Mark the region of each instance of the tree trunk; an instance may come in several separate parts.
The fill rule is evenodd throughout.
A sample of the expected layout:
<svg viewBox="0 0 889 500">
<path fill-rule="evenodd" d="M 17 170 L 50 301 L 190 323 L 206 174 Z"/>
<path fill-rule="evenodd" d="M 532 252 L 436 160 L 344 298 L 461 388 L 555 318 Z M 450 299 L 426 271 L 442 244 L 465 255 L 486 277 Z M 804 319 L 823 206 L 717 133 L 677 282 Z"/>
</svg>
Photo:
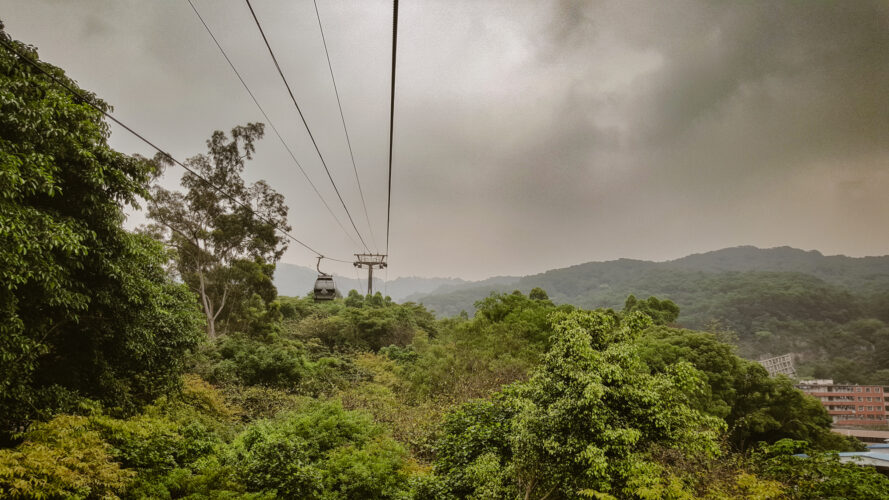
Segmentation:
<svg viewBox="0 0 889 500">
<path fill-rule="evenodd" d="M 207 320 L 207 332 L 209 339 L 213 340 L 216 338 L 215 321 L 216 317 L 213 312 L 212 307 L 212 303 L 206 292 L 204 276 L 202 271 L 199 266 L 198 271 L 200 286 L 201 303 L 203 311 Z"/>
</svg>

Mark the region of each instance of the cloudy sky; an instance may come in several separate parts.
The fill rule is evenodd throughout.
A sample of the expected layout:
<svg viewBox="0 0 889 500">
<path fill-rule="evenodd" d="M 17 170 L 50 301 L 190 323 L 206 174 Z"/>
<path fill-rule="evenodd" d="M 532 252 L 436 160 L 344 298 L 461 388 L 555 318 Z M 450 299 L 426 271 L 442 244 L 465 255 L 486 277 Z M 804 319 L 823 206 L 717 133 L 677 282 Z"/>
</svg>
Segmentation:
<svg viewBox="0 0 889 500">
<path fill-rule="evenodd" d="M 395 146 L 389 276 L 454 276 L 473 279 L 502 274 L 525 274 L 583 262 L 624 257 L 663 260 L 734 245 L 791 246 L 853 256 L 889 254 L 889 3 L 882 1 L 517 1 L 402 0 L 400 13 Z M 185 0 L 0 0 L 0 17 L 13 37 L 38 47 L 42 58 L 65 69 L 71 77 L 113 105 L 116 116 L 181 159 L 203 152 L 210 132 L 263 118 Z M 368 0 L 317 0 L 378 248 L 385 245 L 389 62 L 391 46 L 391 3 Z M 358 227 L 372 246 L 342 129 L 311 0 L 251 0 Z M 193 0 L 342 224 L 351 228 L 268 55 L 244 1 L 239 0 Z M 247 171 L 249 180 L 265 179 L 287 197 L 293 234 L 328 255 L 345 259 L 358 250 L 313 192 L 270 129 Z M 116 128 L 110 142 L 122 152 L 148 154 L 153 151 Z M 312 266 L 311 253 L 293 245 L 283 261 Z M 182 173 L 171 168 L 164 182 L 173 187 Z M 327 269 L 351 275 L 351 265 L 330 264 Z M 134 213 L 129 224 L 145 222 Z"/>
</svg>

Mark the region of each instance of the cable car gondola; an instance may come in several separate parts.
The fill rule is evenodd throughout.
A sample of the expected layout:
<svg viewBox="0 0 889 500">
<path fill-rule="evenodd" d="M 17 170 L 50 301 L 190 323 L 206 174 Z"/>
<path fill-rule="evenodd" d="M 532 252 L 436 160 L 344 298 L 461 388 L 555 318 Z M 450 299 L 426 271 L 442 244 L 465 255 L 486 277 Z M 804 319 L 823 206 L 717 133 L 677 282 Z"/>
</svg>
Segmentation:
<svg viewBox="0 0 889 500">
<path fill-rule="evenodd" d="M 315 302 L 326 301 L 332 300 L 336 297 L 337 293 L 334 281 L 333 276 L 320 271 L 320 262 L 323 256 L 319 256 L 316 268 L 319 274 L 316 280 L 313 291 L 314 299 Z"/>
</svg>

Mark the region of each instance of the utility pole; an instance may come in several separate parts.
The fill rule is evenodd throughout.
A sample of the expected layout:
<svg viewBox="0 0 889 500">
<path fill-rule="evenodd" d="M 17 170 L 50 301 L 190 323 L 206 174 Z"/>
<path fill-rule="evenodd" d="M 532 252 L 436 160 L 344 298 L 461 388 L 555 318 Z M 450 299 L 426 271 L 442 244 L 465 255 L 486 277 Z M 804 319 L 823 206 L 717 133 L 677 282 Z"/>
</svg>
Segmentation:
<svg viewBox="0 0 889 500">
<path fill-rule="evenodd" d="M 355 254 L 357 259 L 354 263 L 354 267 L 361 268 L 367 267 L 368 271 L 368 295 L 373 295 L 373 271 L 374 267 L 381 269 L 387 268 L 386 257 L 387 259 L 387 254 Z"/>
</svg>

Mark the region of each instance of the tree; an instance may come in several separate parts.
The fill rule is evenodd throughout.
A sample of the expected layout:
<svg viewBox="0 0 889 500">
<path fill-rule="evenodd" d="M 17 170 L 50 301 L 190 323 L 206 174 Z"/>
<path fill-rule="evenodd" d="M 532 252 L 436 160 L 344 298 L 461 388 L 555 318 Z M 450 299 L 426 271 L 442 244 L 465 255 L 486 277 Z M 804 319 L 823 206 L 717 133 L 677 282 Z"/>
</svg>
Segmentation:
<svg viewBox="0 0 889 500">
<path fill-rule="evenodd" d="M 173 282 L 163 268 L 169 257 L 161 245 L 146 237 L 123 230 L 123 207 L 147 195 L 146 187 L 156 168 L 149 162 L 114 151 L 107 144 L 109 130 L 101 113 L 4 49 L 0 61 L 0 284 L 0 442 L 33 419 L 76 407 L 84 396 L 127 410 L 156 397 L 178 384 L 184 353 L 200 339 L 199 317 L 188 289 Z M 103 110 L 109 107 L 91 93 L 79 89 L 58 67 L 37 63 Z M 37 51 L 10 39 L 0 27 L 0 36 L 36 62 Z"/>
<path fill-rule="evenodd" d="M 234 442 L 229 460 L 239 473 L 242 483 L 252 491 L 274 491 L 279 498 L 332 499 L 379 499 L 404 498 L 407 488 L 407 478 L 404 470 L 406 453 L 402 447 L 390 437 L 365 413 L 345 411 L 338 403 L 313 404 L 299 413 L 284 413 L 271 420 L 257 422 L 248 427 Z"/>
<path fill-rule="evenodd" d="M 641 301 L 631 294 L 627 297 L 622 314 L 628 314 L 637 311 L 641 311 L 650 317 L 655 325 L 665 325 L 675 322 L 679 315 L 680 309 L 675 303 L 668 299 L 660 300 L 653 296 Z"/>
<path fill-rule="evenodd" d="M 176 267 L 184 282 L 198 294 L 201 308 L 206 319 L 208 338 L 215 339 L 219 332 L 218 323 L 225 324 L 223 331 L 245 327 L 243 305 L 256 295 L 267 305 L 277 294 L 272 280 L 274 265 L 288 247 L 285 238 L 276 231 L 276 227 L 289 230 L 286 224 L 287 212 L 283 197 L 262 180 L 248 186 L 242 178 L 246 160 L 253 159 L 254 142 L 263 136 L 263 123 L 252 123 L 231 129 L 231 138 L 216 130 L 207 142 L 208 154 L 191 157 L 185 164 L 201 176 L 186 171 L 181 181 L 186 193 L 170 191 L 155 185 L 148 215 L 158 224 L 153 229 L 177 251 Z M 222 193 L 215 186 L 223 188 L 230 196 Z"/>
<path fill-rule="evenodd" d="M 493 399 L 494 405 L 471 403 L 447 419 L 438 449 L 437 470 L 458 488 L 474 488 L 469 498 L 575 498 L 603 493 L 642 497 L 661 486 L 664 471 L 648 453 L 660 447 L 687 456 L 711 458 L 719 454 L 718 437 L 725 424 L 692 408 L 687 395 L 703 385 L 699 373 L 686 363 L 676 364 L 669 373 L 650 375 L 644 369 L 634 342 L 651 320 L 638 312 L 624 318 L 619 326 L 614 315 L 599 311 L 579 311 L 555 315 L 553 345 L 528 382 L 515 384 Z"/>
<path fill-rule="evenodd" d="M 785 377 L 770 377 L 764 368 L 757 363 L 739 358 L 731 345 L 721 342 L 711 333 L 677 329 L 660 326 L 648 329 L 640 342 L 640 353 L 643 361 L 654 373 L 664 373 L 677 363 L 689 362 L 706 377 L 704 391 L 690 395 L 694 408 L 725 420 L 729 427 L 728 442 L 738 450 L 745 450 L 761 441 L 772 443 L 785 438 L 804 440 L 819 449 L 843 450 L 854 448 L 854 443 L 830 431 L 831 419 L 820 402 L 804 394 L 793 386 L 793 382 Z"/>
</svg>

